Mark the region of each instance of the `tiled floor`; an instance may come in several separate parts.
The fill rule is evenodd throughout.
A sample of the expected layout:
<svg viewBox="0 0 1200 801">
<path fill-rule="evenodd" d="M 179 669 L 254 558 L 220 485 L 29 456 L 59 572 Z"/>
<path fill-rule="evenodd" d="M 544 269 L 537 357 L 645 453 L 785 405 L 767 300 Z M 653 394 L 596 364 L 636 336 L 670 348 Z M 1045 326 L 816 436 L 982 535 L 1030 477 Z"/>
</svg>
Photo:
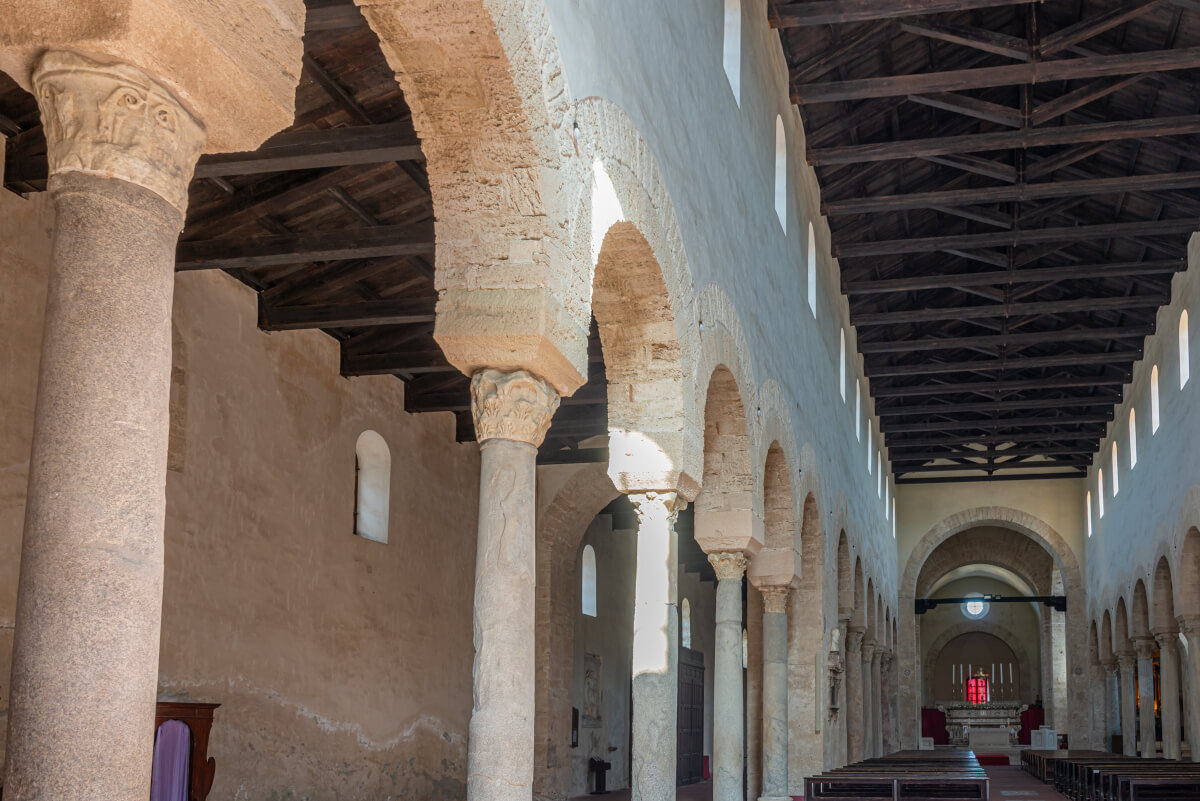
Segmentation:
<svg viewBox="0 0 1200 801">
<path fill-rule="evenodd" d="M 711 781 L 707 781 L 678 788 L 676 797 L 678 801 L 712 801 L 712 786 Z M 570 801 L 597 801 L 601 799 L 605 801 L 629 801 L 631 792 L 627 789 L 622 790 L 615 790 L 602 796 L 588 795 L 578 797 Z"/>
</svg>

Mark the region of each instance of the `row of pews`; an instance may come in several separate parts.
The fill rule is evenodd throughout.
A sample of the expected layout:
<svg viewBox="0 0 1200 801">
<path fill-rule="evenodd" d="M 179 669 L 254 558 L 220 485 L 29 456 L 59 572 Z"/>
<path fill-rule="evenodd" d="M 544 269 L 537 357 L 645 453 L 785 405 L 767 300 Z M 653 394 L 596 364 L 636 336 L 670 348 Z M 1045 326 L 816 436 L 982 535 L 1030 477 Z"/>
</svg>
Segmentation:
<svg viewBox="0 0 1200 801">
<path fill-rule="evenodd" d="M 1053 783 L 1055 789 L 1073 801 L 1197 801 L 1200 797 L 1200 764 L 1158 759 L 1148 759 L 1087 750 L 1069 750 L 1047 751 L 1023 750 L 1021 754 L 1022 768 L 1045 783 Z"/>
<path fill-rule="evenodd" d="M 972 751 L 940 749 L 936 751 L 903 751 L 855 763 L 805 779 L 805 801 L 924 801 L 931 798 L 940 801 L 989 801 L 989 779 Z"/>
</svg>

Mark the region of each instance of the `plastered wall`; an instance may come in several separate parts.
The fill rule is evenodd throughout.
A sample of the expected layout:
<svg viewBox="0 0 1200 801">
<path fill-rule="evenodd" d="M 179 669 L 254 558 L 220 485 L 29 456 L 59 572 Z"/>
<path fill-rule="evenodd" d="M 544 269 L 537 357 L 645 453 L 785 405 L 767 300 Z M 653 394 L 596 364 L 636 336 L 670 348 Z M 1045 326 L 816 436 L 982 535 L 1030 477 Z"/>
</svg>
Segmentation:
<svg viewBox="0 0 1200 801">
<path fill-rule="evenodd" d="M 1193 574 L 1180 576 L 1180 553 L 1187 530 L 1200 524 L 1200 408 L 1200 377 L 1197 366 L 1200 295 L 1200 283 L 1195 266 L 1200 256 L 1200 242 L 1193 235 L 1188 248 L 1189 270 L 1175 275 L 1171 287 L 1171 303 L 1158 311 L 1155 335 L 1145 339 L 1143 359 L 1135 364 L 1131 383 L 1124 386 L 1124 402 L 1117 407 L 1115 417 L 1091 467 L 1086 484 L 1074 498 L 1081 515 L 1085 508 L 1085 491 L 1091 492 L 1092 536 L 1086 540 L 1090 614 L 1099 623 L 1104 610 L 1114 611 L 1121 596 L 1131 609 L 1134 585 L 1141 578 L 1151 599 L 1151 625 L 1169 624 L 1169 620 L 1154 620 L 1153 588 L 1154 569 L 1160 557 L 1167 556 L 1174 582 L 1176 614 L 1199 612 L 1182 608 L 1179 598 L 1181 584 L 1193 585 L 1200 577 Z M 1190 381 L 1181 390 L 1177 332 L 1180 313 L 1186 308 L 1190 315 Z M 1150 401 L 1150 375 L 1155 364 L 1159 370 L 1160 429 L 1152 433 Z M 1129 409 L 1136 409 L 1137 466 L 1130 468 Z M 1112 494 L 1111 446 L 1115 441 L 1118 448 L 1119 494 Z M 1098 468 L 1104 470 L 1104 489 L 1098 488 Z M 1099 495 L 1103 493 L 1105 516 L 1099 516 Z"/>
<path fill-rule="evenodd" d="M 212 798 L 464 798 L 466 734 L 471 705 L 472 617 L 478 458 L 474 445 L 455 445 L 451 416 L 404 414 L 401 382 L 384 378 L 341 379 L 335 342 L 319 332 L 264 334 L 257 329 L 255 294 L 221 272 L 181 274 L 176 288 L 170 462 L 167 484 L 166 569 L 159 697 L 219 703 L 209 748 L 218 763 Z M 7 706 L 7 682 L 45 278 L 52 216 L 45 194 L 24 200 L 0 191 L 0 317 L 4 324 L 0 362 L 0 593 L 0 703 Z M 353 536 L 354 441 L 366 427 L 381 433 L 391 450 L 391 516 L 387 545 Z"/>
<path fill-rule="evenodd" d="M 716 288 L 728 299 L 744 334 L 750 374 L 759 386 L 772 379 L 780 386 L 799 451 L 814 453 L 822 525 L 827 541 L 827 588 L 837 584 L 833 568 L 838 527 L 844 527 L 884 599 L 895 597 L 895 560 L 890 521 L 875 472 L 867 473 L 867 441 L 855 438 L 854 379 L 860 368 L 825 224 L 819 213 L 818 189 L 812 171 L 795 156 L 806 148 L 798 115 L 789 100 L 786 68 L 777 33 L 768 28 L 765 0 L 741 2 L 741 80 L 737 99 L 722 66 L 725 7 L 723 0 L 703 0 L 681 15 L 674 4 L 624 0 L 603 3 L 551 0 L 546 4 L 567 83 L 574 98 L 604 97 L 622 109 L 648 144 L 670 194 L 697 296 Z M 775 129 L 777 115 L 783 118 L 789 151 L 786 232 L 774 209 Z M 808 306 L 806 266 L 809 222 L 815 226 L 819 261 L 815 318 Z M 845 401 L 838 390 L 839 331 L 846 328 L 849 371 Z M 872 463 L 881 444 L 864 384 L 864 436 L 870 431 Z"/>
</svg>

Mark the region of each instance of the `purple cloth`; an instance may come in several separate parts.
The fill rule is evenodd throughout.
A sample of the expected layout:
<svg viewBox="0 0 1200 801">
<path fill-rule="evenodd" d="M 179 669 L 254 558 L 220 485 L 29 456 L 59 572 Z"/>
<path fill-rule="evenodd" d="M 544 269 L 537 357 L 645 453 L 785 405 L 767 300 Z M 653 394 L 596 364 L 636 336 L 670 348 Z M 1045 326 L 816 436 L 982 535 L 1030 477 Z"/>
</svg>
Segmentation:
<svg viewBox="0 0 1200 801">
<path fill-rule="evenodd" d="M 154 750 L 151 789 L 151 801 L 188 801 L 189 761 L 191 742 L 191 732 L 186 724 L 178 720 L 167 720 L 158 728 Z"/>
</svg>

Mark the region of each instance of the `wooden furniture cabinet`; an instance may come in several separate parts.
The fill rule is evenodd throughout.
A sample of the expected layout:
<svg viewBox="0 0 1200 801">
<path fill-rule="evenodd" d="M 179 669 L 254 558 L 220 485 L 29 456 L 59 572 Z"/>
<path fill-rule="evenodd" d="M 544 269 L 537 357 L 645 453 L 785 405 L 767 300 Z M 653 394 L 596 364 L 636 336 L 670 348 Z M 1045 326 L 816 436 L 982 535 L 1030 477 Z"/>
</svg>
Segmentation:
<svg viewBox="0 0 1200 801">
<path fill-rule="evenodd" d="M 221 705 L 212 703 L 170 702 L 159 701 L 157 705 L 155 727 L 156 734 L 162 724 L 170 720 L 178 720 L 187 725 L 191 733 L 189 763 L 188 793 L 189 801 L 205 801 L 211 789 L 215 773 L 215 759 L 207 755 L 209 737 L 213 720 L 213 711 Z"/>
</svg>

